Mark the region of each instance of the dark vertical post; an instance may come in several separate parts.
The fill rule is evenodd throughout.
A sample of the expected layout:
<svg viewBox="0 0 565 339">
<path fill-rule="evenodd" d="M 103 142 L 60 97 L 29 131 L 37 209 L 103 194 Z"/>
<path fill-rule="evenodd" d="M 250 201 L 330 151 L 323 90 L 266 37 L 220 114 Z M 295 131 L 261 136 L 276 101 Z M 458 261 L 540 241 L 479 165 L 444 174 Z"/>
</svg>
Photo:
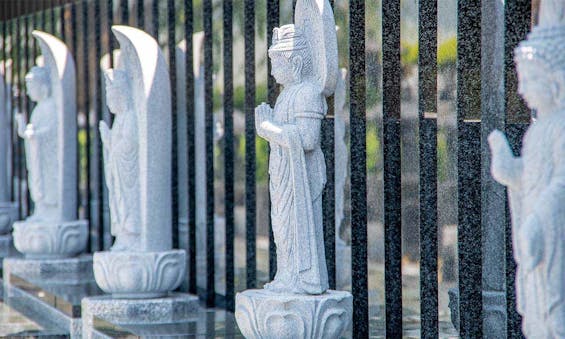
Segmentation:
<svg viewBox="0 0 565 339">
<path fill-rule="evenodd" d="M 244 16 L 245 54 L 245 150 L 246 194 L 246 250 L 247 288 L 256 288 L 256 189 L 255 184 L 256 172 L 255 132 L 254 121 L 255 97 L 255 3 L 251 0 L 244 0 Z"/>
<path fill-rule="evenodd" d="M 128 25 L 129 21 L 129 11 L 128 0 L 120 0 L 120 23 L 124 25 Z"/>
<path fill-rule="evenodd" d="M 514 60 L 514 50 L 520 41 L 524 40 L 530 30 L 530 25 L 532 17 L 532 7 L 531 0 L 522 1 L 512 0 L 505 2 L 504 18 L 505 22 L 505 63 L 504 67 L 505 77 L 505 108 L 507 113 L 505 117 L 506 132 L 515 155 L 520 153 L 522 139 L 528 127 L 531 117 L 531 112 L 517 92 L 518 80 Z M 506 245 L 506 296 L 507 318 L 507 338 L 523 338 L 521 327 L 522 318 L 517 311 L 515 283 L 516 269 L 516 263 L 514 259 L 512 239 L 512 228 L 508 204 L 506 210 L 506 223 L 505 227 Z"/>
<path fill-rule="evenodd" d="M 30 33 L 29 27 L 30 19 L 28 14 L 24 19 L 24 34 L 23 38 L 24 50 L 23 56 L 24 62 L 22 76 L 22 84 L 20 87 L 21 92 L 21 96 L 23 100 L 23 108 L 25 111 L 26 121 L 29 121 L 31 110 L 30 112 L 31 105 L 30 101 L 27 96 L 26 91 L 26 85 L 23 79 L 24 75 L 29 71 L 30 67 L 30 45 L 34 40 Z M 30 214 L 31 206 L 32 203 L 28 185 L 27 180 L 28 175 L 27 171 L 27 167 L 24 166 L 24 172 L 23 179 L 26 183 L 25 187 L 26 187 L 23 198 L 25 203 L 24 208 L 25 214 L 28 215 Z"/>
<path fill-rule="evenodd" d="M 145 25 L 144 6 L 144 0 L 137 0 L 137 14 L 136 12 L 137 18 L 136 17 L 137 23 L 137 27 L 143 30 L 145 30 Z"/>
<path fill-rule="evenodd" d="M 10 49 L 9 56 L 11 60 L 10 83 L 10 98 L 11 116 L 12 118 L 17 111 L 15 104 L 15 98 L 16 86 L 15 81 L 16 77 L 15 60 L 16 56 L 15 40 L 16 21 L 11 14 L 12 19 L 10 21 L 9 33 L 10 37 Z M 20 178 L 19 174 L 20 162 L 20 139 L 15 129 L 16 127 L 14 124 L 12 131 L 12 173 L 13 177 L 12 182 L 12 199 L 19 202 L 19 190 Z M 14 6 L 9 6 L 12 15 L 15 11 Z M 20 210 L 20 217 L 21 215 L 21 208 Z"/>
<path fill-rule="evenodd" d="M 113 52 L 115 48 L 115 38 L 114 38 L 112 33 L 111 28 L 114 24 L 114 13 L 113 9 L 114 5 L 113 4 L 113 0 L 108 0 L 107 3 L 107 17 L 108 31 L 109 53 L 110 68 L 112 68 L 114 63 L 113 56 Z M 114 115 L 110 114 L 110 122 L 113 121 L 113 116 Z"/>
<path fill-rule="evenodd" d="M 103 120 L 102 113 L 102 96 L 100 63 L 102 47 L 101 34 L 101 12 L 100 1 L 94 1 L 94 51 L 95 55 L 94 66 L 94 96 L 95 106 L 93 119 L 94 123 L 92 143 L 94 144 L 93 151 L 93 159 L 95 159 L 93 166 L 93 184 L 94 198 L 97 208 L 95 212 L 97 217 L 95 227 L 97 231 L 98 243 L 93 250 L 104 250 L 104 236 L 103 221 L 104 217 L 103 200 L 104 181 L 103 164 L 103 150 L 98 126 L 99 122 Z"/>
<path fill-rule="evenodd" d="M 438 264 L 437 260 L 438 250 L 437 197 L 437 0 L 420 0 L 419 5 L 419 98 L 420 172 L 420 299 L 421 325 L 421 338 L 438 338 L 438 328 Z"/>
<path fill-rule="evenodd" d="M 481 278 L 482 274 L 481 231 L 481 124 L 475 120 L 480 118 L 481 108 L 481 3 L 458 0 L 457 82 L 458 158 L 458 231 L 460 318 L 460 336 L 465 338 L 470 337 L 482 337 L 482 287 Z"/>
<path fill-rule="evenodd" d="M 334 97 L 333 95 L 327 99 L 328 108 L 326 117 L 322 120 L 321 127 L 321 144 L 325 159 L 326 167 L 326 176 L 327 180 L 324 189 L 322 198 L 323 218 L 324 241 L 329 285 L 329 289 L 335 289 L 336 285 L 336 273 L 335 250 L 336 238 L 335 229 L 336 231 L 335 222 L 335 122 L 334 118 L 335 116 Z M 332 8 L 334 1 L 330 1 Z M 337 76 L 342 76 L 340 71 Z"/>
<path fill-rule="evenodd" d="M 51 34 L 56 35 L 56 21 L 55 4 L 57 0 L 49 0 L 50 10 L 50 23 L 51 21 L 50 31 L 49 31 Z"/>
<path fill-rule="evenodd" d="M 274 28 L 279 25 L 280 10 L 279 7 L 279 0 L 267 0 L 267 50 L 271 43 L 273 31 Z M 276 247 L 274 241 L 273 231 L 271 225 L 269 225 L 269 276 L 270 280 L 273 280 L 277 269 L 276 262 Z M 271 107 L 274 107 L 278 93 L 278 87 L 273 76 L 271 76 L 271 64 L 268 60 L 267 65 L 268 78 L 267 79 L 268 102 Z M 269 219 L 270 222 L 270 213 L 268 213 Z M 269 208 L 270 206 L 270 196 L 269 198 Z"/>
<path fill-rule="evenodd" d="M 21 32 L 22 20 L 20 15 L 16 19 L 16 28 L 14 44 L 15 44 L 15 59 L 12 59 L 12 63 L 15 65 L 14 69 L 16 77 L 16 88 L 14 92 L 16 96 L 16 108 L 17 112 L 26 115 L 28 113 L 23 111 L 22 100 L 24 93 L 22 82 L 22 69 L 21 71 L 22 63 L 22 55 L 21 57 L 22 50 L 21 46 L 22 42 Z M 27 216 L 29 211 L 25 207 L 25 202 L 24 200 L 26 195 L 25 188 L 27 186 L 27 182 L 25 182 L 26 172 L 24 142 L 20 137 L 18 140 L 19 150 L 19 172 L 18 176 L 20 212 L 23 216 Z M 21 13 L 21 2 L 16 3 L 17 13 Z"/>
<path fill-rule="evenodd" d="M 383 131 L 384 195 L 385 269 L 386 329 L 386 337 L 400 337 L 402 333 L 402 286 L 401 263 L 401 185 L 400 112 L 401 105 L 400 101 L 401 83 L 400 46 L 400 0 L 382 2 L 383 80 Z"/>
<path fill-rule="evenodd" d="M 351 151 L 351 223 L 352 273 L 353 314 L 353 332 L 357 338 L 369 338 L 368 287 L 367 240 L 367 197 L 366 156 L 366 89 L 365 66 L 365 5 L 363 0 L 351 0 L 349 4 L 350 20 L 349 26 L 350 32 L 350 67 L 349 71 L 350 77 L 350 119 Z"/>
<path fill-rule="evenodd" d="M 85 133 L 86 137 L 85 152 L 86 165 L 84 170 L 86 183 L 85 190 L 86 203 L 84 205 L 85 216 L 91 220 L 91 201 L 92 197 L 91 190 L 91 168 L 90 168 L 92 161 L 91 133 L 90 98 L 90 87 L 89 56 L 90 38 L 88 26 L 89 18 L 89 1 L 82 1 L 82 11 L 83 37 L 82 41 L 83 51 L 83 86 L 84 103 L 85 125 Z M 88 249 L 92 252 L 92 238 L 98 236 L 92 232 L 96 232 L 96 229 L 92 223 L 89 223 L 90 231 L 90 235 L 88 238 Z"/>
<path fill-rule="evenodd" d="M 171 183 L 172 187 L 171 191 L 172 195 L 172 218 L 173 222 L 172 229 L 172 238 L 173 248 L 179 248 L 179 226 L 178 217 L 179 213 L 178 198 L 178 146 L 177 123 L 177 110 L 176 75 L 175 28 L 176 24 L 175 5 L 175 0 L 168 0 L 167 5 L 168 13 L 168 40 L 169 62 L 171 89 L 172 137 L 173 138 L 172 147 L 172 179 Z"/>
<path fill-rule="evenodd" d="M 186 90 L 187 137 L 188 181 L 188 201 L 189 217 L 188 224 L 189 228 L 188 235 L 189 252 L 188 254 L 189 258 L 188 287 L 189 293 L 197 294 L 196 271 L 196 215 L 195 210 L 196 206 L 195 199 L 196 195 L 195 180 L 195 138 L 194 109 L 194 81 L 193 48 L 193 4 L 192 0 L 184 0 L 185 22 L 186 57 L 185 62 Z"/>
<path fill-rule="evenodd" d="M 79 66 L 81 61 L 77 56 L 78 48 L 77 44 L 78 40 L 77 9 L 77 4 L 73 2 L 70 4 L 71 16 L 70 36 L 71 44 L 71 53 L 75 61 L 76 68 L 77 66 L 76 79 L 77 117 L 76 115 L 77 123 L 77 135 L 82 130 L 79 117 L 79 112 L 81 105 L 80 99 L 81 101 L 80 91 L 83 81 L 80 67 Z M 76 152 L 76 161 L 77 175 L 76 179 L 77 185 L 77 210 L 80 216 L 83 202 L 81 191 L 81 182 L 83 174 L 80 158 L 81 152 L 81 147 L 80 143 L 77 143 Z M 62 7 L 60 11 L 64 11 Z M 64 40 L 67 44 L 69 42 Z"/>
<path fill-rule="evenodd" d="M 158 43 L 159 41 L 159 1 L 157 0 L 153 0 L 152 3 L 152 9 L 151 7 L 152 13 L 152 17 L 151 15 L 152 21 L 152 34 L 156 39 Z"/>
<path fill-rule="evenodd" d="M 205 37 L 204 44 L 204 58 L 205 68 L 204 72 L 205 92 L 205 133 L 206 139 L 205 143 L 206 157 L 206 255 L 207 271 L 206 288 L 206 302 L 207 306 L 211 307 L 215 305 L 215 268 L 214 255 L 215 251 L 214 246 L 214 171 L 213 162 L 214 158 L 213 145 L 213 135 L 214 131 L 213 126 L 213 34 L 212 27 L 213 13 L 212 0 L 205 0 L 203 8 L 204 33 Z"/>
<path fill-rule="evenodd" d="M 59 10 L 59 18 L 61 26 L 61 35 L 60 37 L 62 41 L 65 41 L 66 31 L 66 24 L 65 26 L 66 19 L 65 15 L 66 11 L 65 7 L 68 7 L 64 5 L 62 5 Z M 53 30 L 56 31 L 55 27 L 54 26 Z M 75 57 L 74 54 L 73 57 Z"/>
<path fill-rule="evenodd" d="M 234 110 L 233 95 L 233 5 L 232 1 L 223 1 L 223 25 L 224 77 L 224 159 L 225 211 L 226 227 L 225 231 L 226 247 L 225 251 L 226 265 L 226 309 L 231 312 L 235 312 L 234 257 L 234 236 L 235 238 L 234 226 L 235 222 L 234 213 L 235 196 L 234 191 L 234 140 L 233 117 Z"/>
</svg>

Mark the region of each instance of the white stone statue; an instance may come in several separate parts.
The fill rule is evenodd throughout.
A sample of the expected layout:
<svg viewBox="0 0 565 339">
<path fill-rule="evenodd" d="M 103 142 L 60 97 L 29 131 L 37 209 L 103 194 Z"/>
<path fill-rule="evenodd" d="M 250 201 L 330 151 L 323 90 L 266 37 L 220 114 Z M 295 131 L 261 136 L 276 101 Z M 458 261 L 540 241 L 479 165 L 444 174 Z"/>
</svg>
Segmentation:
<svg viewBox="0 0 565 339">
<path fill-rule="evenodd" d="M 273 109 L 264 103 L 255 109 L 255 122 L 257 134 L 268 141 L 271 147 L 269 163 L 271 206 L 271 217 L 277 255 L 277 272 L 274 280 L 265 286 L 265 290 L 248 290 L 236 296 L 236 318 L 241 331 L 248 338 L 292 337 L 301 338 L 337 338 L 348 324 L 351 310 L 351 296 L 348 292 L 329 291 L 323 236 L 322 193 L 326 180 L 325 162 L 320 143 L 320 126 L 327 112 L 326 97 L 334 93 L 339 74 L 335 22 L 332 10 L 328 0 L 299 0 L 296 5 L 294 25 L 286 25 L 274 29 L 269 55 L 272 65 L 272 74 L 283 87 Z M 270 320 L 276 318 L 284 319 L 284 321 Z"/>
<path fill-rule="evenodd" d="M 37 103 L 28 124 L 20 113 L 15 116 L 18 134 L 25 141 L 26 161 L 28 172 L 28 185 L 31 197 L 35 205 L 33 214 L 25 220 L 14 224 L 14 242 L 17 249 L 29 258 L 57 258 L 75 255 L 85 250 L 89 225 L 83 220 L 77 220 L 77 163 L 76 159 L 77 139 L 77 129 L 75 87 L 75 66 L 72 56 L 64 43 L 50 34 L 34 30 L 33 35 L 37 40 L 43 54 L 43 65 L 34 66 L 25 77 L 28 96 Z"/>
<path fill-rule="evenodd" d="M 519 91 L 530 107 L 536 111 L 537 119 L 529 128 L 524 138 L 521 158 L 514 156 L 504 135 L 495 129 L 488 138 L 492 154 L 491 173 L 496 180 L 508 188 L 512 220 L 512 237 L 515 259 L 517 263 L 516 282 L 517 305 L 518 311 L 523 317 L 523 331 L 527 338 L 565 338 L 565 209 L 563 205 L 565 198 L 565 57 L 564 51 L 565 39 L 565 3 L 559 0 L 541 2 L 540 22 L 514 52 L 519 78 Z"/>
<path fill-rule="evenodd" d="M 116 240 L 110 251 L 94 253 L 94 272 L 96 281 L 101 288 L 115 298 L 148 298 L 164 296 L 180 284 L 184 275 L 186 254 L 184 250 L 172 250 L 171 167 L 172 125 L 171 116 L 171 91 L 168 67 L 156 41 L 148 34 L 138 29 L 126 26 L 113 26 L 112 30 L 120 44 L 120 58 L 114 69 L 106 71 L 106 104 L 115 117 L 111 130 L 104 121 L 100 123 L 100 132 L 104 147 L 104 158 L 105 178 L 109 193 L 111 228 Z"/>
</svg>

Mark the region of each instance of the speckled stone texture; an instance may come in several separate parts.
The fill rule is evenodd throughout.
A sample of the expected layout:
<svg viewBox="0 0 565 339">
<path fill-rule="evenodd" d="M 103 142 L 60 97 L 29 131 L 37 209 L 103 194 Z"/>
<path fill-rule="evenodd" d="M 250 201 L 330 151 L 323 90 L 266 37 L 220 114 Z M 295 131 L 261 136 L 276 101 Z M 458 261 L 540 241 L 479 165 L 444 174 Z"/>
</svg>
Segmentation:
<svg viewBox="0 0 565 339">
<path fill-rule="evenodd" d="M 72 258 L 45 260 L 37 260 L 17 258 L 5 258 L 3 262 L 4 267 L 3 274 L 3 279 L 5 284 L 9 282 L 9 277 L 12 274 L 22 277 L 26 277 L 33 280 L 48 280 L 53 283 L 58 282 L 70 284 L 74 282 L 79 283 L 87 279 L 93 279 L 92 266 L 92 256 L 88 255 L 83 255 L 78 257 Z"/>
<path fill-rule="evenodd" d="M 153 299 L 137 300 L 117 299 L 113 299 L 109 296 L 89 297 L 83 299 L 82 304 L 83 334 L 86 338 L 91 338 L 94 324 L 94 318 L 99 318 L 110 323 L 119 325 L 130 324 L 142 324 L 146 325 L 179 323 L 194 319 L 198 308 L 198 297 L 186 294 L 176 293 L 172 293 L 169 297 Z"/>
<path fill-rule="evenodd" d="M 41 259 L 45 260 L 72 257 L 82 253 L 86 248 L 88 240 L 88 220 L 78 220 L 66 222 L 54 222 L 43 220 L 25 220 L 14 222 L 13 227 L 14 246 L 20 252 L 24 254 L 27 259 Z"/>
<path fill-rule="evenodd" d="M 320 295 L 304 295 L 277 293 L 265 290 L 247 290 L 236 295 L 236 309 L 235 314 L 239 328 L 246 338 L 259 338 L 263 339 L 274 338 L 324 338 L 328 339 L 339 338 L 346 329 L 351 321 L 352 303 L 352 296 L 349 292 L 329 290 L 325 293 Z"/>
</svg>

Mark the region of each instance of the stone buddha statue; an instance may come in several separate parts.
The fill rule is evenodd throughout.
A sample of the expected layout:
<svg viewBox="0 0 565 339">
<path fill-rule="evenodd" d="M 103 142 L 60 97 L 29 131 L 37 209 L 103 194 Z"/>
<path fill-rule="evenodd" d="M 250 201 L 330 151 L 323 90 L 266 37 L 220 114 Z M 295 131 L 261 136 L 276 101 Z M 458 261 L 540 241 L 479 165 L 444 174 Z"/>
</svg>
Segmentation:
<svg viewBox="0 0 565 339">
<path fill-rule="evenodd" d="M 565 196 L 565 47 L 564 3 L 559 0 L 542 2 L 540 23 L 516 49 L 515 56 L 519 79 L 519 91 L 528 104 L 536 113 L 536 119 L 529 128 L 524 138 L 521 157 L 514 156 L 503 133 L 499 131 L 493 131 L 488 139 L 492 153 L 491 173 L 498 182 L 507 186 L 512 216 L 512 237 L 515 259 L 517 263 L 516 282 L 517 306 L 519 312 L 523 317 L 523 331 L 527 338 L 565 338 L 565 241 L 565 211 L 563 204 Z"/>
<path fill-rule="evenodd" d="M 28 73 L 25 78 L 28 97 L 37 104 L 31 115 L 30 121 L 27 125 L 23 114 L 17 114 L 15 118 L 17 125 L 18 135 L 25 140 L 26 162 L 28 173 L 28 183 L 31 197 L 35 204 L 35 210 L 29 220 L 57 220 L 58 187 L 57 183 L 60 179 L 58 173 L 58 167 L 63 165 L 58 163 L 56 153 L 58 141 L 57 134 L 58 118 L 55 102 L 51 95 L 51 89 L 48 71 L 43 67 L 35 66 Z"/>
<path fill-rule="evenodd" d="M 105 72 L 106 96 L 106 102 L 109 109 L 115 116 L 111 131 L 104 121 L 100 121 L 100 133 L 103 144 L 104 154 L 104 163 L 105 179 L 108 187 L 111 222 L 111 234 L 117 238 L 111 250 L 118 251 L 133 249 L 139 245 L 139 238 L 141 231 L 141 224 L 139 218 L 139 186 L 138 142 L 136 116 L 131 103 L 132 96 L 128 76 L 124 71 L 111 69 Z"/>
<path fill-rule="evenodd" d="M 303 32 L 292 25 L 285 25 L 273 31 L 273 42 L 269 50 L 269 55 L 272 65 L 272 75 L 283 88 L 273 109 L 264 103 L 256 108 L 255 114 L 257 134 L 268 141 L 271 147 L 269 163 L 271 205 L 271 216 L 274 237 L 277 249 L 277 271 L 274 281 L 266 285 L 266 289 L 281 292 L 285 291 L 298 293 L 317 294 L 323 293 L 328 287 L 328 279 L 325 258 L 323 238 L 322 209 L 322 193 L 326 180 L 325 163 L 320 144 L 320 127 L 327 110 L 325 97 L 315 80 L 313 69 L 313 52 Z"/>
</svg>

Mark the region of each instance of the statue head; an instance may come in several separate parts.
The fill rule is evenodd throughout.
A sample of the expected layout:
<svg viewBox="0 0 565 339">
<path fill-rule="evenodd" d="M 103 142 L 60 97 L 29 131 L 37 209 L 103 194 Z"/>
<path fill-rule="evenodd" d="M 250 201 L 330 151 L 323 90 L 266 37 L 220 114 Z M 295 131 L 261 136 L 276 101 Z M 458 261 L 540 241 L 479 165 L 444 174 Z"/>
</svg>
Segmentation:
<svg viewBox="0 0 565 339">
<path fill-rule="evenodd" d="M 268 51 L 271 62 L 271 74 L 279 84 L 285 85 L 302 82 L 304 78 L 309 77 L 313 75 L 312 58 L 312 53 L 310 45 L 302 32 L 292 24 L 279 27 L 273 30 L 272 44 Z"/>
<path fill-rule="evenodd" d="M 49 73 L 45 67 L 35 66 L 26 74 L 25 78 L 27 93 L 31 100 L 37 102 L 42 100 L 46 98 L 50 95 L 50 82 Z"/>
<path fill-rule="evenodd" d="M 518 91 L 526 101 L 529 107 L 536 110 L 537 115 L 540 119 L 545 115 L 565 109 L 565 31 L 553 28 L 546 28 L 536 27 L 525 41 L 520 44 L 515 51 L 515 60 L 517 67 L 519 82 L 519 86 Z"/>
<path fill-rule="evenodd" d="M 106 99 L 106 103 L 110 111 L 115 114 L 127 112 L 131 106 L 131 97 L 130 82 L 127 73 L 121 70 L 111 69 L 104 72 L 105 80 Z"/>
</svg>

